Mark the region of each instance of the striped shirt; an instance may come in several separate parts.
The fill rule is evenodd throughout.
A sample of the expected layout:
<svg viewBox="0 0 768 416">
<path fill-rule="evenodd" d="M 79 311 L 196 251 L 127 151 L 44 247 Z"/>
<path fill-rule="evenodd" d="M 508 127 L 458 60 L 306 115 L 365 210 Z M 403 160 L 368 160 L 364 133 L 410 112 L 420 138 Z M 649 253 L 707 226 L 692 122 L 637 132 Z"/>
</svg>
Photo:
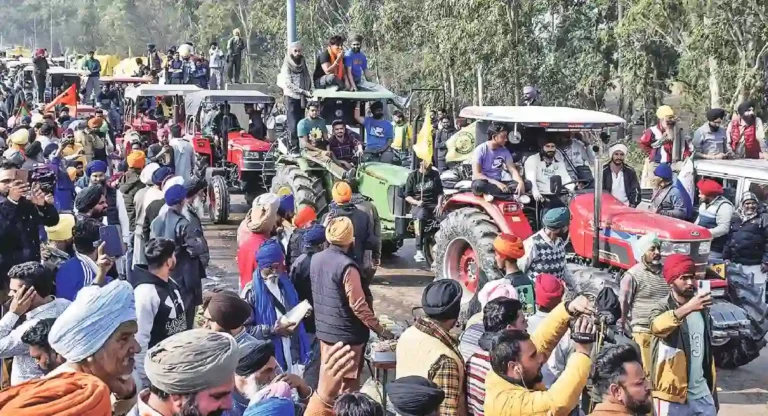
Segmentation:
<svg viewBox="0 0 768 416">
<path fill-rule="evenodd" d="M 462 335 L 459 349 L 466 363 L 466 379 L 468 414 L 476 416 L 484 416 L 485 384 L 485 380 L 487 373 L 491 370 L 490 357 L 488 352 L 483 350 L 479 345 L 479 341 L 484 332 L 483 324 L 474 324 L 467 328 Z"/>
<path fill-rule="evenodd" d="M 623 278 L 631 279 L 630 284 L 628 301 L 630 306 L 629 317 L 630 315 L 630 324 L 633 332 L 649 332 L 651 311 L 658 303 L 662 299 L 666 298 L 670 292 L 670 288 L 659 272 L 655 272 L 649 269 L 644 260 L 642 260 L 630 268 L 625 274 Z"/>
</svg>

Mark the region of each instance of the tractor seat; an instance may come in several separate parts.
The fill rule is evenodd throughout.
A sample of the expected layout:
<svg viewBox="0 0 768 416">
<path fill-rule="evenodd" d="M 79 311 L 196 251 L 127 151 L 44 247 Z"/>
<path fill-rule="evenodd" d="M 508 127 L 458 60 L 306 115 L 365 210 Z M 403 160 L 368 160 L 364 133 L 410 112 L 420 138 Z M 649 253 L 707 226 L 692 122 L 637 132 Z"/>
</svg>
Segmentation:
<svg viewBox="0 0 768 416">
<path fill-rule="evenodd" d="M 472 182 L 471 180 L 464 180 L 457 182 L 452 188 L 460 191 L 470 191 Z"/>
</svg>

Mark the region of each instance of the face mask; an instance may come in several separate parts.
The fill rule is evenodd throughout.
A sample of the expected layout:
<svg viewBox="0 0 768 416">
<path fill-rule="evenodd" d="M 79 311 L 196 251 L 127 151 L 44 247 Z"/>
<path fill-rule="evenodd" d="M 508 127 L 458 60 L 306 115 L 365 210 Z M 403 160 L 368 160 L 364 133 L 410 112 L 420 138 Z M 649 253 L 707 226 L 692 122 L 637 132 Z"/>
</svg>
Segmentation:
<svg viewBox="0 0 768 416">
<path fill-rule="evenodd" d="M 359 47 L 353 47 L 352 50 L 354 53 L 359 53 L 361 50 L 361 48 Z"/>
</svg>

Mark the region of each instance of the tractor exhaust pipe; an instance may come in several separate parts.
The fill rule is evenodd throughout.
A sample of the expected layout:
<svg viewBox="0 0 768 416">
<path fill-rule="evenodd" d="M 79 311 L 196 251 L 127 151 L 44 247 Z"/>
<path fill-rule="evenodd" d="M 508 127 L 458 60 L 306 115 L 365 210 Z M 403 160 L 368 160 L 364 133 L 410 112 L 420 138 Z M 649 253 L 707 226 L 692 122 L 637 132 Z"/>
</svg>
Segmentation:
<svg viewBox="0 0 768 416">
<path fill-rule="evenodd" d="M 600 233 L 601 211 L 602 181 L 602 173 L 601 146 L 595 144 L 592 148 L 595 155 L 594 174 L 594 196 L 593 219 L 593 241 L 592 266 L 596 268 L 599 263 L 600 259 L 599 253 L 600 245 L 599 237 Z"/>
</svg>

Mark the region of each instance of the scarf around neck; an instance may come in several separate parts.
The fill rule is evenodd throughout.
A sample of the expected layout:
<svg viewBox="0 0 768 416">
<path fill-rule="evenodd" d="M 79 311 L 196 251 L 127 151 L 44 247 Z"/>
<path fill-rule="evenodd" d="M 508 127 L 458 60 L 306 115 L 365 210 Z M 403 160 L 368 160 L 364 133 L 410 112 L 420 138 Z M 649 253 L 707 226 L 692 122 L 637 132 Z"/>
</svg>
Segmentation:
<svg viewBox="0 0 768 416">
<path fill-rule="evenodd" d="M 291 57 L 290 54 L 286 54 L 284 59 L 283 66 L 287 70 L 288 74 L 300 74 L 300 83 L 299 87 L 304 90 L 309 91 L 312 89 L 312 81 L 304 58 L 300 64 L 296 64 Z"/>
<path fill-rule="evenodd" d="M 335 70 L 335 76 L 341 80 L 344 78 L 344 73 L 345 69 L 344 65 L 343 58 L 338 61 L 339 62 Z M 339 55 L 333 51 L 332 47 L 329 46 L 327 49 L 330 57 L 331 65 L 335 62 Z"/>
</svg>

